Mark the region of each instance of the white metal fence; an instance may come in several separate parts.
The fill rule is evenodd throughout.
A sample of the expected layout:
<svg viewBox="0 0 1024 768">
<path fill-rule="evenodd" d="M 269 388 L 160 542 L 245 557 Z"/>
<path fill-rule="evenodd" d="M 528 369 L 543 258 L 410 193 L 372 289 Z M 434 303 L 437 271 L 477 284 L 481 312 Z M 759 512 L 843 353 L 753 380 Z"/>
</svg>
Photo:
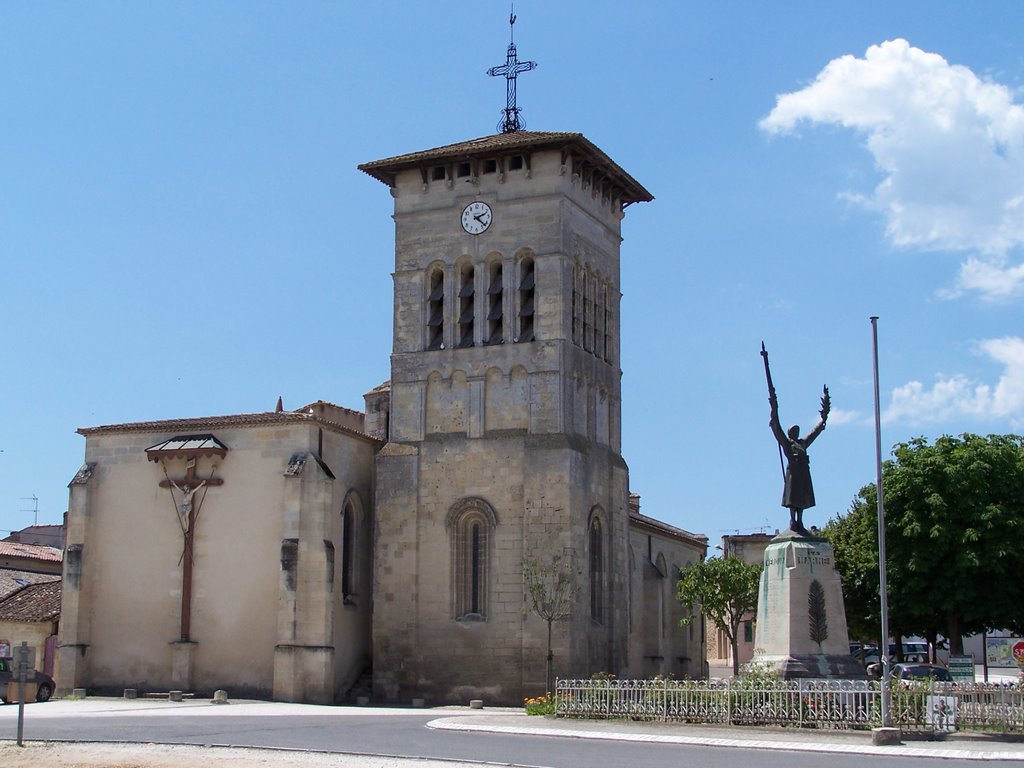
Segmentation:
<svg viewBox="0 0 1024 768">
<path fill-rule="evenodd" d="M 811 680 L 784 681 L 740 678 L 735 680 L 679 681 L 661 679 L 643 680 L 558 680 L 556 684 L 556 715 L 564 717 L 654 720 L 712 724 L 779 725 L 816 728 L 861 729 L 881 725 L 881 691 L 878 682 Z M 1024 686 L 1020 685 L 923 683 L 893 687 L 893 724 L 905 730 L 977 730 L 1006 732 L 1024 732 Z"/>
</svg>

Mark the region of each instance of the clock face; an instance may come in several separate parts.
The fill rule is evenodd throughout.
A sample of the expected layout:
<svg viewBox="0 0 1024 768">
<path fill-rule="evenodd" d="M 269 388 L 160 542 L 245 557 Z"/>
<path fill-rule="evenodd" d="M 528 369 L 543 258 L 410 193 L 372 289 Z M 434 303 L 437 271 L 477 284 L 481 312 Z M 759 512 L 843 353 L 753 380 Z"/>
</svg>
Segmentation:
<svg viewBox="0 0 1024 768">
<path fill-rule="evenodd" d="M 492 211 L 489 205 L 480 201 L 475 201 L 467 205 L 463 211 L 461 217 L 461 222 L 462 226 L 467 233 L 474 235 L 478 235 L 487 230 L 492 221 Z"/>
</svg>

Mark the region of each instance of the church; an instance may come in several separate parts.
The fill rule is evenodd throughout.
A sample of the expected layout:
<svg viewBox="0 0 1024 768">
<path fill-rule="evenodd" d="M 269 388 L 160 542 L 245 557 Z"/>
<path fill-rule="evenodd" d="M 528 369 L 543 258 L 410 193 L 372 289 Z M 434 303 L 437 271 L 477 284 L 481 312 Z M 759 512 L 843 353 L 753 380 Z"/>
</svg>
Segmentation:
<svg viewBox="0 0 1024 768">
<path fill-rule="evenodd" d="M 654 199 L 644 187 L 580 133 L 525 131 L 514 121 L 497 134 L 366 163 L 358 168 L 391 194 L 395 227 L 393 339 L 390 380 L 365 393 L 361 410 L 322 401 L 288 410 L 171 420 L 84 427 L 85 462 L 70 484 L 57 689 L 109 693 L 177 690 L 317 703 L 351 702 L 358 691 L 379 703 L 517 703 L 546 689 L 547 624 L 528 609 L 523 561 L 568 563 L 577 588 L 569 615 L 552 625 L 553 666 L 557 677 L 705 675 L 705 641 L 699 620 L 681 629 L 682 610 L 675 596 L 678 571 L 706 556 L 707 539 L 641 514 L 621 451 L 620 225 L 628 205 Z"/>
</svg>

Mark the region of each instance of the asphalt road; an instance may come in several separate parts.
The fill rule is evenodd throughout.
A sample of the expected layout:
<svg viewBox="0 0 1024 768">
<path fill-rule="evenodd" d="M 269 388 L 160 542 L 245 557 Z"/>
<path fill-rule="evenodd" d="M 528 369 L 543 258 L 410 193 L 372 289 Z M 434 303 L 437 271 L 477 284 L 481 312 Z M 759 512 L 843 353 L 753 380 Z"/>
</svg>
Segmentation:
<svg viewBox="0 0 1024 768">
<path fill-rule="evenodd" d="M 723 768 L 776 768 L 817 768 L 827 762 L 830 768 L 863 768 L 866 759 L 882 763 L 885 768 L 921 768 L 935 759 L 894 757 L 870 758 L 863 755 L 796 753 L 770 749 L 751 749 L 602 741 L 573 738 L 444 731 L 426 728 L 426 723 L 445 714 L 440 712 L 379 715 L 318 716 L 314 715 L 235 716 L 203 717 L 180 713 L 173 717 L 152 717 L 112 713 L 99 717 L 55 717 L 33 718 L 29 707 L 24 736 L 31 740 L 62 740 L 156 742 L 297 748 L 338 752 L 452 759 L 549 768 L 663 768 L 676 765 L 710 765 Z M 8 716 L 0 719 L 1 737 L 14 739 L 16 721 Z M 974 767 L 974 762 L 944 757 L 941 768 Z M 1019 763 L 992 761 L 990 765 L 1019 767 Z"/>
</svg>

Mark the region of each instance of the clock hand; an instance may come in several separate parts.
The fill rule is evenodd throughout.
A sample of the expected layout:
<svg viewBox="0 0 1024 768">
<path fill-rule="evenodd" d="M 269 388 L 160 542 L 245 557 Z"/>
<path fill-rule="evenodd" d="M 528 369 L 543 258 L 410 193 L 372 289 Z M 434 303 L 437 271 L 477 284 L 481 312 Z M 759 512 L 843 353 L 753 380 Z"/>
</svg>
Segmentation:
<svg viewBox="0 0 1024 768">
<path fill-rule="evenodd" d="M 486 215 L 487 214 L 481 213 L 473 216 L 474 219 L 480 223 L 483 224 L 482 217 Z"/>
</svg>

